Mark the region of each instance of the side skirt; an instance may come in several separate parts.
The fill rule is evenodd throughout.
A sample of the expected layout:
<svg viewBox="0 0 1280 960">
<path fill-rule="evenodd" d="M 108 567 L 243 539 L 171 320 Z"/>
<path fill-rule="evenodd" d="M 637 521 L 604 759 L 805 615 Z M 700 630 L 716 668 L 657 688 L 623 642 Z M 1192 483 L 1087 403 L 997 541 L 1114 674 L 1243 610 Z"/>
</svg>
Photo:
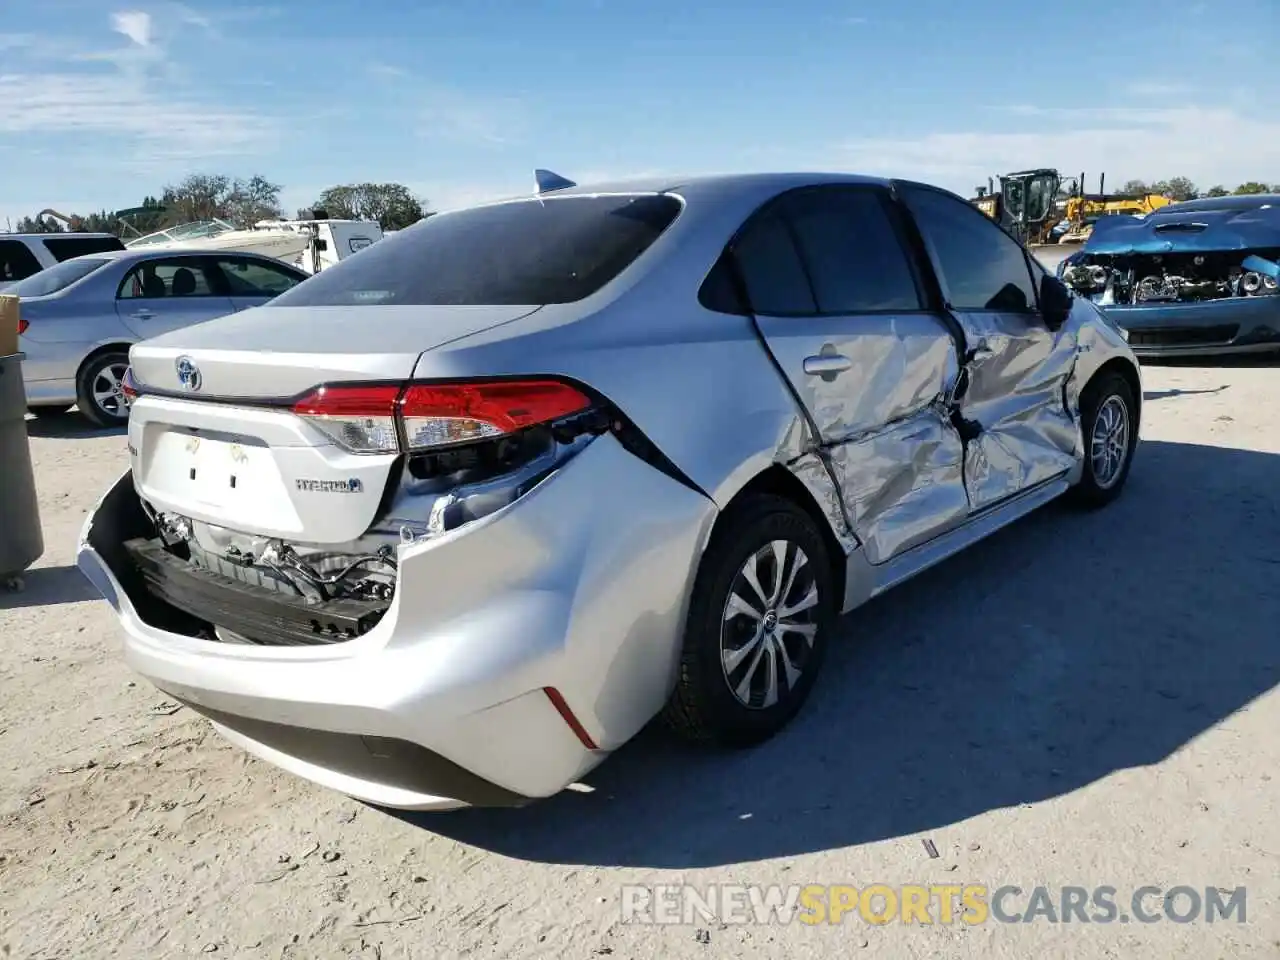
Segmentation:
<svg viewBox="0 0 1280 960">
<path fill-rule="evenodd" d="M 970 518 L 962 525 L 881 564 L 875 565 L 868 563 L 861 549 L 856 550 L 848 557 L 845 596 L 842 613 L 846 613 L 877 596 L 939 563 L 1041 507 L 1065 493 L 1076 479 L 1076 469 L 1041 484 Z"/>
</svg>

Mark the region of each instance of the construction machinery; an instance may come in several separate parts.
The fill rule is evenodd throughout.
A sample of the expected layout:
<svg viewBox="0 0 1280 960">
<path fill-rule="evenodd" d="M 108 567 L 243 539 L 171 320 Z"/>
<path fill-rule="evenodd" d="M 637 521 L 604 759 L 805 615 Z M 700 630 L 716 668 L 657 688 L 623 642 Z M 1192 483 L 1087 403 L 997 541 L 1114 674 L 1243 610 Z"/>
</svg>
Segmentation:
<svg viewBox="0 0 1280 960">
<path fill-rule="evenodd" d="M 1158 193 L 1132 194 L 1105 192 L 1105 174 L 1100 176 L 1098 193 L 1085 193 L 1085 174 L 1066 181 L 1053 167 L 1007 173 L 999 177 L 999 191 L 991 178 L 986 187 L 977 187 L 972 203 L 985 214 L 1000 223 L 1022 242 L 1030 246 L 1083 243 L 1091 233 L 1094 222 L 1101 216 L 1148 214 L 1172 202 L 1168 197 Z"/>
</svg>

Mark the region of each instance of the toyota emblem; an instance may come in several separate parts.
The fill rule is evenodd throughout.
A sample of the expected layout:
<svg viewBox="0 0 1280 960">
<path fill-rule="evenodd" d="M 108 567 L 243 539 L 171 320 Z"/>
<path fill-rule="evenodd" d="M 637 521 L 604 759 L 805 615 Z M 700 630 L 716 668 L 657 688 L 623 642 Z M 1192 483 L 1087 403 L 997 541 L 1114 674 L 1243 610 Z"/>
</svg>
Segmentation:
<svg viewBox="0 0 1280 960">
<path fill-rule="evenodd" d="M 176 372 L 181 386 L 188 391 L 198 391 L 202 383 L 202 376 L 198 367 L 190 357 L 182 356 L 175 361 Z"/>
</svg>

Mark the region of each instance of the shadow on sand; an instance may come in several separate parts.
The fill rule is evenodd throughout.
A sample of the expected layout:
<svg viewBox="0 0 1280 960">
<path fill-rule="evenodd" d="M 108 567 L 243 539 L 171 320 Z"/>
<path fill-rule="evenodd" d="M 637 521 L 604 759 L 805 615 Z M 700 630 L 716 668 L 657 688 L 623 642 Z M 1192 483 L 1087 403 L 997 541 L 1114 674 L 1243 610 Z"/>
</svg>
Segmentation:
<svg viewBox="0 0 1280 960">
<path fill-rule="evenodd" d="M 1123 498 L 1100 513 L 1054 505 L 847 616 L 807 709 L 786 731 L 754 751 L 720 752 L 685 747 L 652 726 L 586 778 L 592 793 L 567 792 L 519 810 L 471 810 L 442 814 L 393 814 L 431 831 L 508 856 L 556 863 L 692 868 L 795 855 L 918 833 L 993 810 L 1064 795 L 1126 768 L 1157 763 L 1280 682 L 1280 590 L 1280 530 L 1275 495 L 1280 486 L 1280 456 L 1204 446 L 1146 441 Z"/>
<path fill-rule="evenodd" d="M 16 578 L 21 584 L 21 590 L 9 590 L 0 584 L 0 610 L 78 602 L 98 598 L 86 577 L 73 565 L 38 567 L 25 571 Z"/>
<path fill-rule="evenodd" d="M 29 437 L 63 440 L 75 440 L 94 437 L 125 436 L 128 428 L 123 425 L 101 429 L 76 411 L 56 411 L 51 409 L 43 410 L 27 419 L 26 423 Z"/>
</svg>

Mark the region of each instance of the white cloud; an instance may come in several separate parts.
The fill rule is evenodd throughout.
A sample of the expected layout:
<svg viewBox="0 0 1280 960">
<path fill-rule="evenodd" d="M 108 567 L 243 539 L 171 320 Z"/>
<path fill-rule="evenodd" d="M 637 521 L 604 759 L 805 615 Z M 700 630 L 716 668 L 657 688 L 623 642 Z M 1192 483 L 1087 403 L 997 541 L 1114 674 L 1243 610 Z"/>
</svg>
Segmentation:
<svg viewBox="0 0 1280 960">
<path fill-rule="evenodd" d="M 1134 177 L 1150 181 L 1184 174 L 1203 187 L 1218 183 L 1233 184 L 1266 176 L 1280 166 L 1280 122 L 1261 115 L 1248 117 L 1228 107 L 1187 106 L 1050 109 L 1023 106 L 1007 112 L 1018 120 L 1006 130 L 962 130 L 932 133 L 913 138 L 868 138 L 846 141 L 837 152 L 841 167 L 870 174 L 893 175 L 931 181 L 963 193 L 995 174 L 1030 167 L 1054 166 L 1065 175 L 1084 171 L 1091 182 L 1103 171 L 1113 185 Z"/>
<path fill-rule="evenodd" d="M 152 22 L 150 14 L 142 11 L 122 11 L 111 14 L 112 29 L 128 38 L 135 44 L 141 47 L 150 47 L 152 40 Z"/>
<path fill-rule="evenodd" d="M 270 121 L 224 108 L 186 100 L 177 94 L 156 92 L 144 77 L 115 73 L 51 73 L 23 75 L 0 75 L 0 134 L 91 134 L 100 138 L 113 136 L 133 140 L 133 162 L 157 163 L 253 153 L 270 140 L 272 133 Z"/>
</svg>

